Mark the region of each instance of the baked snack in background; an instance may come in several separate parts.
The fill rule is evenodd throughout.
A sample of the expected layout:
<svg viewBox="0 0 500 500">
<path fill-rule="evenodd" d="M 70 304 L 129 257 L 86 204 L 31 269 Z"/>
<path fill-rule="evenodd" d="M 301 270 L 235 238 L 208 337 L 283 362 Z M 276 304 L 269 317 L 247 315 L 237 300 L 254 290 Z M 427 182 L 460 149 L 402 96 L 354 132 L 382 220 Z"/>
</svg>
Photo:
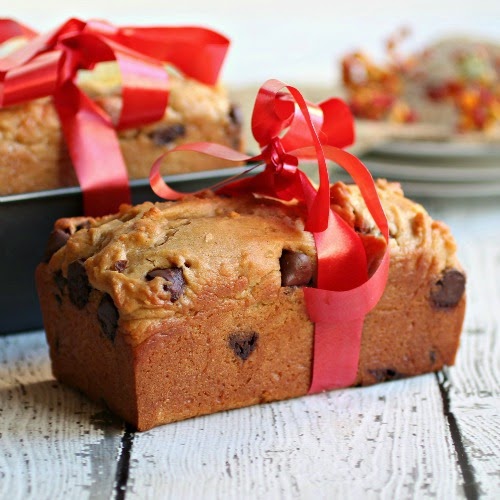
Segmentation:
<svg viewBox="0 0 500 500">
<path fill-rule="evenodd" d="M 140 430 L 198 415 L 307 394 L 311 380 L 314 327 L 307 315 L 302 286 L 314 284 L 316 252 L 313 236 L 304 230 L 302 207 L 250 196 L 234 198 L 220 197 L 208 193 L 176 202 L 123 206 L 119 214 L 98 219 L 86 218 L 60 219 L 50 237 L 45 260 L 37 267 L 36 278 L 55 377 L 107 405 L 110 409 Z M 365 320 L 356 385 L 364 385 L 434 371 L 454 362 L 465 310 L 465 277 L 456 256 L 455 242 L 446 225 L 432 220 L 423 207 L 405 198 L 398 185 L 378 180 L 377 189 L 389 222 L 391 262 L 388 281 L 383 297 Z M 358 233 L 364 245 L 370 267 L 376 266 L 386 247 L 356 187 L 339 183 L 331 186 L 331 206 Z"/>
<path fill-rule="evenodd" d="M 450 37 L 439 40 L 414 57 L 414 63 L 406 80 L 407 89 L 406 94 L 412 106 L 418 108 L 421 121 L 454 124 L 457 132 L 472 132 L 476 131 L 493 132 L 500 127 L 500 42 L 482 41 L 468 37 Z"/>
<path fill-rule="evenodd" d="M 146 178 L 155 159 L 176 145 L 189 142 L 206 141 L 223 144 L 239 150 L 243 150 L 240 113 L 237 106 L 231 102 L 223 85 L 209 86 L 192 79 L 183 77 L 169 68 L 170 90 L 168 107 L 162 120 L 139 128 L 119 131 L 119 141 L 130 179 Z M 51 189 L 78 184 L 62 135 L 59 119 L 50 98 L 44 98 L 0 110 L 0 195 L 5 195 Z M 115 63 L 100 63 L 93 72 L 80 72 L 78 84 L 114 118 L 118 118 L 121 105 L 119 73 Z M 221 168 L 229 165 L 204 155 L 186 153 L 182 155 L 166 155 L 161 172 L 165 175 L 200 171 Z"/>
<path fill-rule="evenodd" d="M 408 31 L 403 30 L 387 41 L 387 57 L 384 63 L 376 63 L 364 52 L 354 52 L 345 56 L 342 61 L 342 83 L 353 113 L 360 119 L 379 121 L 386 124 L 398 125 L 402 137 L 409 140 L 449 140 L 495 142 L 500 139 L 500 42 L 480 40 L 464 36 L 452 36 L 441 39 L 411 54 L 402 54 L 399 48 L 401 41 L 408 36 Z M 386 131 L 389 137 L 398 135 L 398 126 Z"/>
</svg>

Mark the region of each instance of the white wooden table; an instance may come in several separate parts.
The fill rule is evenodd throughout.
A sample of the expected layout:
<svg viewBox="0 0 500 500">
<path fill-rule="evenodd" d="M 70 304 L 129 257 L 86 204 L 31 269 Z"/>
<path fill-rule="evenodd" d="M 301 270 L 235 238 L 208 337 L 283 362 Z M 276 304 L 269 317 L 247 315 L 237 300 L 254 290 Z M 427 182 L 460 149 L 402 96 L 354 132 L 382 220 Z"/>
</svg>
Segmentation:
<svg viewBox="0 0 500 500">
<path fill-rule="evenodd" d="M 171 424 L 143 433 L 134 433 L 112 418 L 106 410 L 53 380 L 43 331 L 0 337 L 0 499 L 46 499 L 239 498 L 341 498 L 354 499 L 377 498 L 500 498 L 500 365 L 500 198 L 485 200 L 430 200 L 424 203 L 432 214 L 449 223 L 460 245 L 460 256 L 468 274 L 468 306 L 464 332 L 456 366 L 446 371 L 366 388 L 350 389 L 232 411 Z"/>
</svg>

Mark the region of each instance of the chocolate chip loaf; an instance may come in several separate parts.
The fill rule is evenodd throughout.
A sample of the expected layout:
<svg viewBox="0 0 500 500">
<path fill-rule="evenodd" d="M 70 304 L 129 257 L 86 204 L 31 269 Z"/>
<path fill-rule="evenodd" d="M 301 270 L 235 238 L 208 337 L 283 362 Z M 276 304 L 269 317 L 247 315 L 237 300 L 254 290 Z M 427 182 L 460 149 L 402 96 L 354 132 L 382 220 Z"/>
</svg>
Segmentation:
<svg viewBox="0 0 500 500">
<path fill-rule="evenodd" d="M 122 207 L 120 213 L 99 219 L 79 218 L 58 220 L 48 242 L 46 260 L 37 267 L 36 277 L 54 374 L 59 380 L 77 388 L 95 400 L 99 400 L 139 430 L 203 414 L 307 394 L 311 381 L 314 327 L 307 315 L 302 286 L 315 284 L 316 252 L 313 236 L 304 230 L 304 211 L 298 206 L 252 197 L 230 198 L 208 194 L 178 201 Z M 399 186 L 378 180 L 377 187 L 389 221 L 391 262 L 387 286 L 380 302 L 365 319 L 356 385 L 365 385 L 435 371 L 454 362 L 465 310 L 465 276 L 456 257 L 454 241 L 446 225 L 432 220 L 423 207 L 405 198 Z M 358 232 L 367 252 L 369 268 L 376 266 L 386 247 L 356 187 L 337 183 L 331 187 L 331 207 Z"/>
<path fill-rule="evenodd" d="M 239 150 L 243 149 L 240 112 L 239 108 L 230 102 L 226 89 L 222 86 L 209 86 L 194 80 L 171 73 L 169 101 L 167 109 L 162 120 L 139 128 L 118 131 L 121 150 L 131 179 L 146 178 L 154 161 L 162 154 L 177 145 L 190 142 L 205 141 L 223 144 Z M 78 184 L 64 141 L 58 116 L 50 98 L 44 98 L 0 110 L 0 195 L 5 195 L 51 189 Z M 120 78 L 115 66 L 108 63 L 99 65 L 93 72 L 82 73 L 79 78 L 79 84 L 117 123 L 121 107 Z M 181 155 L 169 155 L 163 160 L 162 169 L 163 175 L 221 168 L 230 164 L 208 156 L 185 152 Z"/>
</svg>

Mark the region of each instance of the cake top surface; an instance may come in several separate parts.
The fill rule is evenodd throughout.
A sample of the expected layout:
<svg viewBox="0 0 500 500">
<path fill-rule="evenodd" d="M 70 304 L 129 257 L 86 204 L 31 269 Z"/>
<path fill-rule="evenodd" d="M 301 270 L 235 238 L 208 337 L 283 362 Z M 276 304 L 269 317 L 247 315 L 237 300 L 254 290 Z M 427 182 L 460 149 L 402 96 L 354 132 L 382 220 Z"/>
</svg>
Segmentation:
<svg viewBox="0 0 500 500">
<path fill-rule="evenodd" d="M 89 218 L 59 219 L 54 232 L 72 236 L 50 257 L 49 266 L 54 273 L 61 272 L 66 279 L 78 266 L 83 267 L 91 287 L 110 295 L 119 311 L 122 321 L 141 321 L 196 313 L 213 303 L 230 305 L 234 300 L 270 301 L 283 285 L 283 254 L 291 255 L 295 266 L 297 254 L 306 262 L 313 281 L 316 265 L 316 252 L 313 235 L 304 230 L 305 209 L 297 204 L 287 204 L 274 200 L 244 196 L 236 198 L 221 197 L 207 192 L 199 196 L 189 196 L 177 202 L 145 203 L 132 207 L 124 204 L 118 214 L 97 219 Z M 398 185 L 377 181 L 377 188 L 389 221 L 391 254 L 397 258 L 398 253 L 407 253 L 435 245 L 434 239 L 440 242 L 438 252 L 445 261 L 455 253 L 454 243 L 446 228 L 437 226 L 421 206 L 405 198 Z M 386 244 L 368 212 L 357 187 L 338 183 L 331 187 L 331 206 L 359 235 L 366 250 L 369 272 L 373 272 L 385 250 Z M 436 227 L 444 238 L 433 238 Z M 309 276 L 304 282 L 294 284 L 307 285 L 313 282 Z"/>
</svg>

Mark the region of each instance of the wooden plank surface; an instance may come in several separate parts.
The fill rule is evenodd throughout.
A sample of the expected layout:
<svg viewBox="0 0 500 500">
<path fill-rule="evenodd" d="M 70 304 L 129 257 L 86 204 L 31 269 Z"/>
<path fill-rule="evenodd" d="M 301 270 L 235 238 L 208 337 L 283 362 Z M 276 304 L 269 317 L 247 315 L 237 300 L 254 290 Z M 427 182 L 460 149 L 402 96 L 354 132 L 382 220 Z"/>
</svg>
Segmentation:
<svg viewBox="0 0 500 500">
<path fill-rule="evenodd" d="M 449 370 L 448 381 L 440 377 L 441 388 L 446 390 L 449 401 L 449 409 L 452 419 L 448 418 L 451 431 L 455 422 L 459 436 L 451 434 L 453 438 L 463 445 L 463 455 L 460 459 L 465 485 L 465 493 L 471 498 L 477 495 L 486 498 L 500 498 L 500 287 L 500 201 L 494 198 L 482 200 L 457 200 L 453 202 L 440 200 L 428 200 L 425 204 L 433 216 L 441 219 L 450 225 L 458 244 L 460 258 L 467 273 L 467 293 L 468 301 L 464 329 L 455 367 Z"/>
<path fill-rule="evenodd" d="M 472 472 L 469 476 L 469 483 L 476 482 L 478 491 L 488 498 L 500 498 L 500 341 L 500 317 L 499 313 L 500 301 L 500 237 L 495 241 L 477 241 L 475 245 L 466 244 L 462 248 L 463 260 L 469 271 L 468 276 L 469 306 L 465 324 L 465 330 L 457 360 L 460 369 L 450 370 L 450 408 L 456 418 Z"/>
<path fill-rule="evenodd" d="M 113 420 L 104 409 L 52 380 L 45 339 L 42 332 L 0 338 L 0 499 L 47 498 L 135 499 L 150 498 L 446 498 L 500 498 L 499 352 L 500 298 L 500 218 L 497 206 L 485 200 L 486 206 L 427 202 L 430 212 L 449 223 L 460 244 L 460 256 L 468 274 L 468 306 L 464 332 L 456 366 L 444 373 L 383 384 L 369 388 L 351 389 L 217 414 L 168 425 L 143 433 L 135 433 Z"/>
<path fill-rule="evenodd" d="M 118 451 L 123 426 L 109 418 L 109 413 L 72 390 L 58 384 L 51 376 L 50 365 L 44 334 L 40 332 L 0 338 L 0 498 L 9 500 L 71 498 L 110 498 L 113 491 Z"/>
<path fill-rule="evenodd" d="M 441 498 L 458 489 L 459 477 L 455 454 L 443 416 L 439 391 L 433 375 L 429 375 L 376 387 L 338 391 L 204 417 L 162 427 L 135 436 L 130 471 L 130 498 L 142 498 L 144 491 L 164 491 L 166 498 L 195 498 L 202 491 L 205 498 L 408 498 L 424 494 Z"/>
</svg>

